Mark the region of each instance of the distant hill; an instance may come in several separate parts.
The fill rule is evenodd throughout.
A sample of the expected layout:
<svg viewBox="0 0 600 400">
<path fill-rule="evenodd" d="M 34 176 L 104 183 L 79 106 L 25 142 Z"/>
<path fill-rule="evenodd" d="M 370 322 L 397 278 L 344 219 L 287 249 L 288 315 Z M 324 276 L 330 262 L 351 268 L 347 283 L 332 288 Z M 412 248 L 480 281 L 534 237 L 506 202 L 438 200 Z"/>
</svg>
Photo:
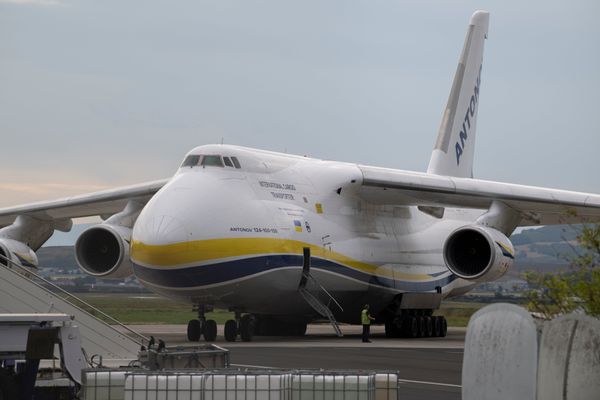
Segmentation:
<svg viewBox="0 0 600 400">
<path fill-rule="evenodd" d="M 73 246 L 54 246 L 50 247 L 42 247 L 37 252 L 40 268 L 60 268 L 68 270 L 79 269 L 78 265 L 76 261 Z"/>
<path fill-rule="evenodd" d="M 578 245 L 577 241 L 577 237 L 581 230 L 581 225 L 556 225 L 554 226 L 547 226 L 535 229 L 523 230 L 521 233 L 512 235 L 510 239 L 515 247 L 516 255 L 516 264 L 518 269 L 526 267 L 536 267 L 545 265 L 550 267 L 565 266 L 570 265 L 570 260 L 578 254 L 581 250 Z"/>
</svg>

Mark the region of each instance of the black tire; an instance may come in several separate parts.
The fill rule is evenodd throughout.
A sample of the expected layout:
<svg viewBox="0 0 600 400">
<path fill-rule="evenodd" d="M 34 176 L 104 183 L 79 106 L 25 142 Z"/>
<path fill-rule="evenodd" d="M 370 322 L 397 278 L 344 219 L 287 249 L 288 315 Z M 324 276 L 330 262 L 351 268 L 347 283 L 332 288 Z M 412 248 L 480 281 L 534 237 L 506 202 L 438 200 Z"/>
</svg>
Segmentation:
<svg viewBox="0 0 600 400">
<path fill-rule="evenodd" d="M 428 316 L 425 316 L 424 318 L 423 316 L 425 329 L 424 332 L 424 337 L 432 337 L 433 335 L 433 324 L 432 317 Z"/>
<path fill-rule="evenodd" d="M 394 324 L 392 321 L 386 321 L 385 324 L 385 335 L 387 338 L 391 338 L 395 337 L 395 333 Z"/>
<path fill-rule="evenodd" d="M 425 320 L 423 316 L 416 316 L 417 323 L 418 329 L 418 333 L 417 337 L 420 338 L 424 337 L 425 335 Z"/>
<path fill-rule="evenodd" d="M 294 335 L 297 336 L 303 336 L 306 334 L 307 328 L 307 323 L 300 322 L 295 324 Z"/>
<path fill-rule="evenodd" d="M 195 319 L 194 320 L 190 320 L 188 323 L 187 332 L 187 337 L 189 341 L 195 342 L 199 341 L 202 334 L 202 325 L 200 321 L 201 320 Z"/>
<path fill-rule="evenodd" d="M 18 389 L 15 374 L 9 371 L 5 370 L 0 370 L 0 400 L 10 400 L 18 398 Z"/>
<path fill-rule="evenodd" d="M 412 316 L 409 316 L 404 318 L 403 325 L 404 336 L 410 338 L 414 338 L 418 337 L 419 331 L 418 322 L 416 317 Z"/>
<path fill-rule="evenodd" d="M 435 337 L 439 337 L 441 332 L 441 323 L 442 325 L 441 318 L 443 317 L 437 316 L 433 316 L 432 319 L 433 327 L 433 331 L 432 336 Z"/>
<path fill-rule="evenodd" d="M 206 341 L 209 342 L 215 341 L 215 340 L 217 336 L 217 324 L 215 320 L 208 320 L 205 322 L 204 331 L 204 336 Z"/>
<path fill-rule="evenodd" d="M 247 342 L 251 341 L 254 335 L 255 331 L 255 322 L 254 318 L 250 315 L 244 315 L 241 319 L 240 335 L 242 340 L 243 341 Z"/>
<path fill-rule="evenodd" d="M 237 334 L 237 324 L 235 320 L 229 320 L 225 322 L 224 330 L 224 334 L 226 341 L 230 342 L 234 342 L 236 340 Z"/>
<path fill-rule="evenodd" d="M 441 324 L 440 337 L 445 337 L 447 334 L 447 322 L 445 318 L 446 317 L 441 317 Z"/>
</svg>

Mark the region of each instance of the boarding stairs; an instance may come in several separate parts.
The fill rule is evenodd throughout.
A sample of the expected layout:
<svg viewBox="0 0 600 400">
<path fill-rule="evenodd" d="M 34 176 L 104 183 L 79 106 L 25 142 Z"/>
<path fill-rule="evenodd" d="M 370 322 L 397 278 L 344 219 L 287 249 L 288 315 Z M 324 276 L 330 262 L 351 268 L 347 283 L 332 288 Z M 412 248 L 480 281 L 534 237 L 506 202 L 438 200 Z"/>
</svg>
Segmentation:
<svg viewBox="0 0 600 400">
<path fill-rule="evenodd" d="M 310 273 L 310 248 L 304 248 L 304 258 L 302 276 L 298 288 L 299 293 L 308 304 L 321 316 L 328 319 L 338 337 L 342 337 L 343 335 L 333 313 L 330 308 L 332 302 L 343 312 L 343 308 L 335 299 Z M 327 304 L 324 303 L 306 287 L 309 282 L 313 284 L 317 289 L 319 293 L 323 293 L 327 298 Z"/>
<path fill-rule="evenodd" d="M 136 359 L 138 351 L 142 345 L 148 343 L 147 338 L 131 329 L 88 303 L 59 287 L 37 274 L 32 270 L 0 255 L 0 313 L 62 313 L 72 316 L 75 325 L 79 327 L 82 345 L 89 359 L 94 356 L 101 356 L 104 363 L 108 365 Z M 108 324 L 95 315 L 101 316 L 105 320 L 109 320 Z M 127 335 L 118 330 L 116 326 L 127 332 Z"/>
</svg>

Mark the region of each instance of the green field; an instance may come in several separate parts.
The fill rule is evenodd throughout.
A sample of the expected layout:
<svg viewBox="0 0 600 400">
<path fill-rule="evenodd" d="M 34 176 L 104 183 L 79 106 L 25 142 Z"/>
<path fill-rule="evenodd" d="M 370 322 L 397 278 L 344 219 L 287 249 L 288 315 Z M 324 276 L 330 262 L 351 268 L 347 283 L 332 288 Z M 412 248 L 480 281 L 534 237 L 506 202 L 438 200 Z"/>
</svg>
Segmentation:
<svg viewBox="0 0 600 400">
<path fill-rule="evenodd" d="M 189 320 L 197 316 L 190 304 L 179 303 L 169 299 L 151 295 L 129 294 L 96 294 L 80 294 L 79 297 L 93 306 L 123 323 L 128 324 L 187 324 Z M 207 318 L 214 319 L 220 324 L 224 324 L 226 320 L 233 318 L 233 313 L 217 310 L 217 311 L 205 314 Z M 102 318 L 102 316 L 88 309 L 92 313 Z"/>
<path fill-rule="evenodd" d="M 191 305 L 176 302 L 172 300 L 153 295 L 141 294 L 111 294 L 88 293 L 79 295 L 83 300 L 119 321 L 126 324 L 185 324 L 197 315 L 192 310 Z M 472 314 L 485 305 L 484 303 L 459 302 L 442 302 L 442 308 L 433 314 L 446 316 L 449 326 L 460 327 L 466 326 Z M 217 324 L 224 324 L 226 320 L 233 318 L 233 313 L 221 310 L 205 314 L 207 318 L 216 320 Z M 90 312 L 102 318 L 102 316 L 90 310 Z"/>
</svg>

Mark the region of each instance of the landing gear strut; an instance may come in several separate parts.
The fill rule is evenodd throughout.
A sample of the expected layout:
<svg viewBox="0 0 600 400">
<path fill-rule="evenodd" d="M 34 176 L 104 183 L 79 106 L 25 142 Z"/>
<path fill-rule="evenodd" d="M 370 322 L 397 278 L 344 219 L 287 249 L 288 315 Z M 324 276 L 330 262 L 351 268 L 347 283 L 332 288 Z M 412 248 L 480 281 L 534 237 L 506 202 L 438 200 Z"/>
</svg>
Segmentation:
<svg viewBox="0 0 600 400">
<path fill-rule="evenodd" d="M 188 321 L 187 334 L 188 340 L 195 342 L 199 341 L 202 335 L 204 335 L 205 340 L 209 342 L 214 341 L 217 335 L 217 326 L 216 321 L 212 320 L 206 320 L 205 315 L 205 310 L 206 310 L 204 306 L 198 306 L 197 310 L 198 314 L 198 318 Z"/>
</svg>

